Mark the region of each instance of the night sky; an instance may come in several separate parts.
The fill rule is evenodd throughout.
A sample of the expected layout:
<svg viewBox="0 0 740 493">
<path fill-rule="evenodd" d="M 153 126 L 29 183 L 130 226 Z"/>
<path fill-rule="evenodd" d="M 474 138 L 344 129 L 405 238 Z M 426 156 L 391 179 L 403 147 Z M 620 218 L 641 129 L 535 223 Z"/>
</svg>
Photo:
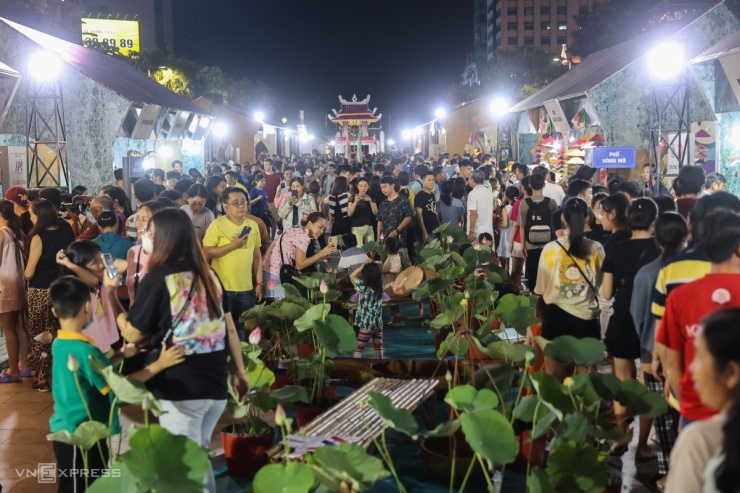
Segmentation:
<svg viewBox="0 0 740 493">
<path fill-rule="evenodd" d="M 388 137 L 398 138 L 403 128 L 431 120 L 436 108 L 444 104 L 446 89 L 460 79 L 468 53 L 472 52 L 472 0 L 378 0 L 373 2 L 356 0 L 208 0 L 200 16 L 200 63 L 208 65 L 218 65 L 230 75 L 264 81 L 272 87 L 279 114 L 270 114 L 267 120 L 277 122 L 283 116 L 288 117 L 290 127 L 296 123 L 298 109 L 304 109 L 309 131 L 318 135 L 324 134 L 325 115 L 340 107 L 337 94 L 349 100 L 355 92 L 359 100 L 371 93 L 370 108 L 377 107 Z M 329 134 L 334 132 L 329 121 Z"/>
</svg>

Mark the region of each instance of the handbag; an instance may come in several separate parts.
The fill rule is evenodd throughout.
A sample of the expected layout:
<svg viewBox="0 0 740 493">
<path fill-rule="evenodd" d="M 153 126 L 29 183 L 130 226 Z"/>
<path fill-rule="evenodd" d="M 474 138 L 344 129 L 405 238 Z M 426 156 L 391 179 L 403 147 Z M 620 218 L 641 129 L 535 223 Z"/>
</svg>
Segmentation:
<svg viewBox="0 0 740 493">
<path fill-rule="evenodd" d="M 283 242 L 284 234 L 281 234 L 279 244 L 280 256 L 282 263 L 279 274 L 281 284 L 292 284 L 294 275 L 296 274 L 296 270 L 294 264 L 290 263 L 286 263 L 283 254 L 283 250 L 282 246 Z"/>
<path fill-rule="evenodd" d="M 154 344 L 153 341 L 150 341 L 150 349 L 147 354 L 146 363 L 147 365 L 153 363 L 159 358 L 161 351 L 161 343 L 163 340 L 168 347 L 171 342 L 172 335 L 175 327 L 180 324 L 188 307 L 192 300 L 196 290 L 197 278 L 194 278 L 190 288 L 188 296 L 177 316 L 172 321 L 169 328 L 159 343 Z"/>
</svg>

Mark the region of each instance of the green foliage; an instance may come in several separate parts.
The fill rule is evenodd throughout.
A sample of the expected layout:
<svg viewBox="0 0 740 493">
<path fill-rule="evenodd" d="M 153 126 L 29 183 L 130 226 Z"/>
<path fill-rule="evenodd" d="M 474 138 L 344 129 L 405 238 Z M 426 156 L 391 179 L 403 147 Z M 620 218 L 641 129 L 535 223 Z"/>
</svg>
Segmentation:
<svg viewBox="0 0 740 493">
<path fill-rule="evenodd" d="M 342 444 L 335 446 L 318 448 L 307 460 L 312 469 L 317 480 L 330 491 L 340 491 L 342 481 L 351 486 L 352 491 L 361 492 L 369 490 L 376 481 L 390 476 L 380 459 L 367 453 L 366 449 L 354 444 Z"/>
<path fill-rule="evenodd" d="M 377 392 L 371 391 L 368 394 L 368 404 L 374 409 L 385 425 L 403 433 L 415 439 L 419 437 L 419 428 L 417 423 L 412 414 L 407 410 L 398 408 L 394 406 L 390 398 Z"/>
<path fill-rule="evenodd" d="M 467 442 L 475 452 L 488 461 L 490 468 L 510 463 L 516 458 L 520 446 L 516 439 L 512 425 L 500 412 L 492 409 L 483 409 L 467 413 L 463 413 L 460 417 L 461 426 Z"/>
<path fill-rule="evenodd" d="M 357 348 L 357 341 L 354 330 L 347 320 L 341 316 L 332 314 L 327 316 L 325 321 L 318 320 L 314 321 L 313 325 L 318 341 L 322 346 L 327 357 L 339 357 L 346 353 L 354 352 Z"/>
<path fill-rule="evenodd" d="M 330 309 L 330 304 L 321 304 L 312 306 L 298 319 L 294 323 L 295 328 L 300 332 L 304 332 L 313 328 L 315 320 L 320 320 L 326 317 L 329 313 Z"/>
<path fill-rule="evenodd" d="M 78 447 L 83 450 L 89 450 L 97 444 L 101 440 L 107 439 L 111 437 L 111 433 L 105 424 L 95 421 L 85 421 L 79 425 L 72 434 L 65 430 L 53 433 L 47 435 L 47 440 L 52 441 L 56 441 Z M 93 453 L 97 453 L 95 450 Z"/>
<path fill-rule="evenodd" d="M 459 355 L 460 358 L 466 355 L 469 349 L 469 343 L 467 339 L 461 336 L 456 332 L 452 332 L 447 335 L 445 340 L 440 344 L 440 348 L 437 352 L 437 356 L 441 359 L 445 357 L 449 354 L 453 356 Z"/>
<path fill-rule="evenodd" d="M 547 462 L 547 473 L 554 482 L 556 491 L 568 491 L 588 493 L 602 493 L 608 484 L 608 476 L 603 466 L 599 460 L 597 450 L 589 444 L 569 441 L 551 452 Z"/>
<path fill-rule="evenodd" d="M 172 434 L 160 426 L 153 424 L 137 430 L 129 440 L 130 450 L 120 456 L 120 462 L 113 464 L 112 469 L 120 469 L 121 473 L 120 477 L 104 477 L 95 481 L 89 491 L 93 493 L 105 493 L 113 491 L 127 491 L 144 492 L 155 491 L 202 492 L 204 479 L 211 467 L 206 450 L 186 436 Z"/>
<path fill-rule="evenodd" d="M 254 493 L 308 493 L 313 487 L 315 483 L 315 479 L 310 466 L 297 462 L 289 462 L 286 464 L 270 464 L 261 468 L 255 476 L 254 481 L 252 486 Z"/>
<path fill-rule="evenodd" d="M 543 351 L 545 356 L 565 365 L 584 366 L 589 366 L 596 365 L 603 361 L 605 356 L 606 348 L 603 342 L 597 339 L 590 338 L 578 339 L 570 335 L 566 335 L 555 338 L 552 342 L 540 337 L 536 339 Z"/>
<path fill-rule="evenodd" d="M 511 294 L 506 294 L 498 300 L 494 313 L 501 318 L 506 327 L 514 327 L 520 335 L 525 335 L 528 326 L 538 323 L 528 297 Z"/>
<path fill-rule="evenodd" d="M 102 362 L 91 356 L 90 359 L 90 365 L 96 372 L 103 376 L 111 390 L 119 401 L 129 404 L 141 405 L 145 398 L 148 398 L 149 404 L 149 410 L 156 416 L 160 416 L 163 412 L 161 404 L 145 386 L 142 382 L 128 379 L 122 375 L 111 365 Z"/>
</svg>

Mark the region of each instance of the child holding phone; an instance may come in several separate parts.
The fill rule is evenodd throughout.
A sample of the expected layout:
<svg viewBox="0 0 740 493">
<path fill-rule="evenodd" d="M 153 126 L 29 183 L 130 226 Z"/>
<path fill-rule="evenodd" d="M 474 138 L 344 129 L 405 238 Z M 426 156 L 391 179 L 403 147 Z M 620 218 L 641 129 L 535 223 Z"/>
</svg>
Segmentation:
<svg viewBox="0 0 740 493">
<path fill-rule="evenodd" d="M 65 273 L 73 275 L 83 281 L 90 289 L 90 305 L 92 309 L 92 320 L 82 333 L 95 341 L 95 346 L 104 353 L 111 351 L 113 346 L 117 346 L 120 339 L 120 335 L 115 322 L 113 310 L 109 303 L 109 298 L 106 289 L 114 289 L 102 287 L 103 276 L 110 275 L 100 247 L 95 243 L 89 240 L 74 241 L 66 250 L 61 250 L 57 253 L 56 260 L 58 264 L 62 266 Z M 116 260 L 111 258 L 109 265 L 118 272 L 125 272 L 127 267 L 126 261 Z"/>
</svg>

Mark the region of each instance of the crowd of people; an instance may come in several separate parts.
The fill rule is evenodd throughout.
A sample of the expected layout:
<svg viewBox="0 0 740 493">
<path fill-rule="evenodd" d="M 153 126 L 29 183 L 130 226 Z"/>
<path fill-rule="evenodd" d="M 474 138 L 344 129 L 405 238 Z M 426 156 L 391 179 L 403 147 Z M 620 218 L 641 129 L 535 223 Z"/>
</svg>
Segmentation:
<svg viewBox="0 0 740 493">
<path fill-rule="evenodd" d="M 80 186 L 71 195 L 52 188 L 33 190 L 11 187 L 0 202 L 0 282 L 0 323 L 5 333 L 10 363 L 0 376 L 0 383 L 18 383 L 32 377 L 35 390 L 54 393 L 55 407 L 51 431 L 73 430 L 85 418 L 63 373 L 70 353 L 85 367 L 89 353 L 109 364 L 127 356 L 127 374 L 146 383 L 167 409 L 161 425 L 206 446 L 226 403 L 227 355 L 232 354 L 233 387 L 244 394 L 248 388 L 238 344 L 248 336 L 234 321 L 256 303 L 285 297 L 283 286 L 297 273 L 308 273 L 340 253 L 338 276 L 357 291 L 358 358 L 371 340 L 375 358 L 383 358 L 382 327 L 405 325 L 397 306 L 384 321 L 382 303 L 398 273 L 416 262 L 418 249 L 438 238 L 441 225 L 461 230 L 470 241 L 490 245 L 493 261 L 509 272 L 508 291 L 537 295 L 542 337 L 549 339 L 564 335 L 604 340 L 614 375 L 621 380 L 640 378 L 650 390 L 665 395 L 673 407 L 664 417 L 640 420 L 637 461 L 654 458 L 648 439 L 653 425 L 658 438 L 658 469 L 669 491 L 735 491 L 739 449 L 732 438 L 740 424 L 740 345 L 740 199 L 723 191 L 724 177 L 693 166 L 683 167 L 669 189 L 655 181 L 647 164 L 639 181 L 610 174 L 601 184 L 596 169 L 582 165 L 573 176 L 558 177 L 546 167 L 493 161 L 487 153 L 475 158 L 455 154 L 433 159 L 410 155 L 381 155 L 332 159 L 314 156 L 290 160 L 266 157 L 253 164 L 216 164 L 184 173 L 180 160 L 168 170 L 155 169 L 132 185 L 133 207 L 123 187 L 121 171 L 94 196 Z M 110 405 L 100 379 L 88 368 L 85 392 L 97 397 L 100 411 Z M 380 266 L 361 247 L 370 241 L 380 242 L 388 255 Z M 569 369 L 544 357 L 544 371 L 562 380 Z M 614 402 L 615 421 L 627 433 L 629 410 Z M 70 464 L 77 451 L 55 443 L 59 463 Z M 616 442 L 613 454 L 624 452 L 627 442 Z"/>
</svg>

